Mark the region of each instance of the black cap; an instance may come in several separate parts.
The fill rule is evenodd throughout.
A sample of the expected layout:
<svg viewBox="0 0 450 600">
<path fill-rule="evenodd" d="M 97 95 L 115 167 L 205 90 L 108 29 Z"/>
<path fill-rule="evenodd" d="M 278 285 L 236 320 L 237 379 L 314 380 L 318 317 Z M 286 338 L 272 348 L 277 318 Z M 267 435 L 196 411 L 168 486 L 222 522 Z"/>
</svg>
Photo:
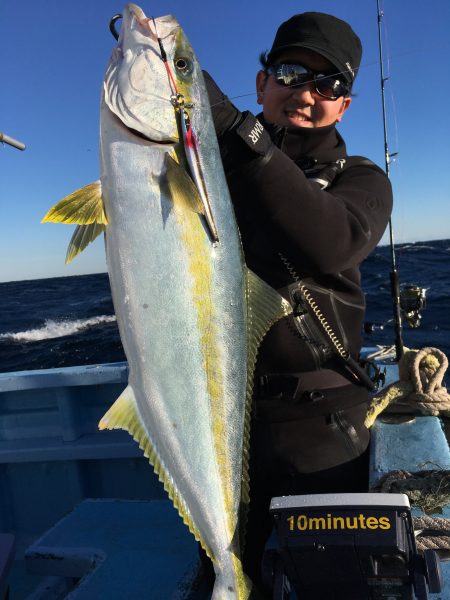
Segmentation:
<svg viewBox="0 0 450 600">
<path fill-rule="evenodd" d="M 328 14 L 316 12 L 307 12 L 297 14 L 281 24 L 277 31 L 272 47 L 268 55 L 268 63 L 275 63 L 276 55 L 289 48 L 295 47 L 308 49 L 316 52 L 326 58 L 336 67 L 338 71 L 343 73 L 347 81 L 352 84 L 355 78 L 360 64 L 362 53 L 362 46 L 360 38 L 354 32 L 348 23 Z"/>
</svg>

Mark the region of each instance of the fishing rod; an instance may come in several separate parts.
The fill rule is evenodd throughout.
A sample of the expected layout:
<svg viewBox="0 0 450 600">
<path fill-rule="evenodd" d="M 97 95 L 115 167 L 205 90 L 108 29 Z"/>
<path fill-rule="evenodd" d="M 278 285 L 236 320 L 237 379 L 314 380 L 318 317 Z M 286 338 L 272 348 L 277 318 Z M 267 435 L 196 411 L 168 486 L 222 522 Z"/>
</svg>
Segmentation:
<svg viewBox="0 0 450 600">
<path fill-rule="evenodd" d="M 0 132 L 0 143 L 2 142 L 14 147 L 20 150 L 25 150 L 26 147 L 25 144 L 9 136 L 4 133 Z"/>
<path fill-rule="evenodd" d="M 392 219 L 390 216 L 389 221 L 389 233 L 391 257 L 391 270 L 390 275 L 391 293 L 393 304 L 393 313 L 395 337 L 396 359 L 400 360 L 404 353 L 404 347 L 402 335 L 402 326 L 399 277 L 396 260 Z M 388 178 L 390 170 L 390 159 L 398 153 L 390 154 L 388 144 L 385 97 L 385 83 L 387 79 L 384 74 L 383 49 L 381 31 L 381 21 L 384 14 L 380 7 L 380 2 L 377 0 L 378 26 L 379 62 L 380 66 L 382 112 L 384 139 L 385 163 L 385 171 Z"/>
</svg>

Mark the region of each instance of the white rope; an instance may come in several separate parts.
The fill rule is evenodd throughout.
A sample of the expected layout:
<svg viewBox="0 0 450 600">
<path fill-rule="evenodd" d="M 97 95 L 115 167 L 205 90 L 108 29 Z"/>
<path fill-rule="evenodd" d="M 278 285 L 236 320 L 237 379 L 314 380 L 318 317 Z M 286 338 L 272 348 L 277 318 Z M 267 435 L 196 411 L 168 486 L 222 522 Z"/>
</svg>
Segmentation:
<svg viewBox="0 0 450 600">
<path fill-rule="evenodd" d="M 420 350 L 407 350 L 399 363 L 399 380 L 388 386 L 382 390 L 372 398 L 365 423 L 366 427 L 371 427 L 380 413 L 394 403 L 398 406 L 411 408 L 413 412 L 419 412 L 424 415 L 439 416 L 437 415 L 450 416 L 450 395 L 442 384 L 445 373 L 448 367 L 448 359 L 442 351 L 436 348 L 427 347 Z"/>
<path fill-rule="evenodd" d="M 415 534 L 417 550 L 421 551 L 426 549 L 443 550 L 450 550 L 450 519 L 440 517 L 422 516 L 420 517 L 413 517 L 413 525 Z"/>
</svg>

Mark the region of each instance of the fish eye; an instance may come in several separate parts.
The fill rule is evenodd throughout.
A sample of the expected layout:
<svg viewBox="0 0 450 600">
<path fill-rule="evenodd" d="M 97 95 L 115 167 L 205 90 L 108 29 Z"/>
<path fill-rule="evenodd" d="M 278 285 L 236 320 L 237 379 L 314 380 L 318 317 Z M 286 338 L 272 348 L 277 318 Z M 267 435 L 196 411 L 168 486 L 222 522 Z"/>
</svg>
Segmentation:
<svg viewBox="0 0 450 600">
<path fill-rule="evenodd" d="M 192 70 L 192 64 L 190 60 L 188 58 L 184 57 L 177 57 L 174 61 L 175 66 L 178 71 L 182 74 L 189 74 Z"/>
</svg>

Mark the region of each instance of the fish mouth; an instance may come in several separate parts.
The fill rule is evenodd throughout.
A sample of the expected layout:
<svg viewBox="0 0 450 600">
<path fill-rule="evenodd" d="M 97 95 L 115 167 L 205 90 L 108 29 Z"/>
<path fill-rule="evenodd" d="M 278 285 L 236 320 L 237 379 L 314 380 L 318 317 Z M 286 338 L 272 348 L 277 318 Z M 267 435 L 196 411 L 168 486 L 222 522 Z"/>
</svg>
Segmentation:
<svg viewBox="0 0 450 600">
<path fill-rule="evenodd" d="M 125 124 L 117 114 L 113 111 L 106 105 L 106 107 L 111 117 L 115 120 L 116 124 L 126 131 L 131 135 L 151 145 L 164 146 L 173 146 L 179 142 L 179 139 L 175 139 L 171 137 L 155 139 L 151 137 L 144 134 L 136 129 L 130 127 Z"/>
<path fill-rule="evenodd" d="M 167 145 L 174 146 L 179 140 L 174 141 L 173 139 L 169 138 L 160 140 L 156 140 L 146 136 L 140 132 L 132 128 L 124 126 L 132 135 L 152 144 L 152 145 L 156 145 L 167 146 Z"/>
</svg>

